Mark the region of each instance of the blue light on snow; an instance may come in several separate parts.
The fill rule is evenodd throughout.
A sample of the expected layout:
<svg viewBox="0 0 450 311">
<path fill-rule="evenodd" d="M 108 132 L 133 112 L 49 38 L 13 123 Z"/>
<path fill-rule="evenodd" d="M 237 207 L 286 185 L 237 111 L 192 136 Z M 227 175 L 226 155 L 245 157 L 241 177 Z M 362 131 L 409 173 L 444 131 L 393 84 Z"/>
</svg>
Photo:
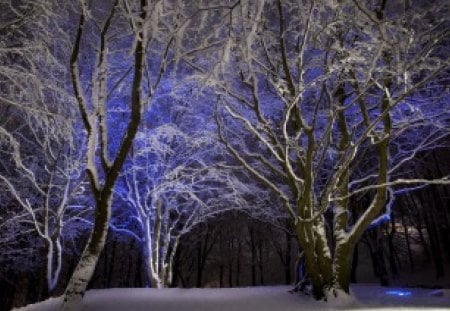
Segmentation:
<svg viewBox="0 0 450 311">
<path fill-rule="evenodd" d="M 385 292 L 385 294 L 390 295 L 400 296 L 403 297 L 407 296 L 411 296 L 412 293 L 410 291 L 404 290 L 389 290 Z"/>
</svg>

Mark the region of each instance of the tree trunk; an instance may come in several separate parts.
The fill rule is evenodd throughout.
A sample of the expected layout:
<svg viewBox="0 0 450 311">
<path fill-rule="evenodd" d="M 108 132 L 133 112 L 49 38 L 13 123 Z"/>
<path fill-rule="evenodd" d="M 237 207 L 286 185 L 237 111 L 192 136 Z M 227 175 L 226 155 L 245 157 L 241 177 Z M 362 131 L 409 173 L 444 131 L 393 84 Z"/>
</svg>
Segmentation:
<svg viewBox="0 0 450 311">
<path fill-rule="evenodd" d="M 231 258 L 228 263 L 228 279 L 229 287 L 232 288 L 233 286 L 233 277 L 232 279 L 233 273 L 233 261 Z"/>
<path fill-rule="evenodd" d="M 233 261 L 234 263 L 233 255 L 233 251 L 234 247 L 233 238 L 230 238 L 228 242 L 228 281 L 230 289 L 232 286 L 233 288 Z"/>
<path fill-rule="evenodd" d="M 223 288 L 224 286 L 224 266 L 222 262 L 221 261 L 219 268 L 219 288 Z"/>
<path fill-rule="evenodd" d="M 313 225 L 309 223 L 303 223 L 299 222 L 296 226 L 296 233 L 302 247 L 304 256 L 305 269 L 311 281 L 313 294 L 316 299 L 321 299 L 327 297 L 327 291 L 331 289 L 335 286 L 333 279 L 333 268 L 331 259 L 325 248 L 329 247 L 321 241 L 318 241 L 325 238 L 315 234 L 313 229 Z"/>
<path fill-rule="evenodd" d="M 241 242 L 239 239 L 238 244 L 237 252 L 236 267 L 236 272 L 235 283 L 238 288 L 240 285 L 240 281 L 241 263 Z"/>
<path fill-rule="evenodd" d="M 103 265 L 102 280 L 103 280 L 102 284 L 103 288 L 108 288 L 108 271 L 109 255 L 108 257 L 109 250 L 108 246 L 105 246 L 105 249 L 103 255 Z M 107 239 L 108 241 L 108 237 L 107 235 Z"/>
<path fill-rule="evenodd" d="M 395 219 L 393 215 L 391 215 L 391 230 L 389 233 L 389 226 L 386 228 L 388 240 L 389 260 L 390 271 L 391 271 L 393 277 L 397 276 L 398 272 L 396 261 L 396 252 L 394 244 L 394 237 L 396 232 L 395 225 Z"/>
<path fill-rule="evenodd" d="M 291 238 L 289 234 L 289 233 L 286 232 L 286 243 L 285 262 L 285 282 L 287 285 L 291 284 L 292 281 L 291 276 L 291 261 L 292 243 Z"/>
<path fill-rule="evenodd" d="M 134 240 L 132 240 L 130 244 L 130 248 L 128 254 L 128 262 L 126 278 L 126 287 L 128 288 L 132 286 L 131 283 L 130 283 L 133 278 L 133 273 L 134 273 L 136 269 L 133 269 L 133 263 L 134 263 L 133 259 L 134 255 Z"/>
<path fill-rule="evenodd" d="M 258 255 L 259 253 L 258 263 L 260 278 L 260 284 L 263 285 L 265 284 L 264 277 L 264 246 L 261 238 L 258 241 L 258 251 L 259 249 Z"/>
<path fill-rule="evenodd" d="M 109 258 L 107 266 L 108 266 L 107 283 L 109 288 L 110 287 L 115 287 L 113 286 L 114 278 L 114 273 L 115 269 L 114 268 L 116 261 L 116 253 L 118 241 L 115 237 L 112 242 L 112 246 L 111 255 Z M 105 252 L 105 256 L 107 255 Z"/>
<path fill-rule="evenodd" d="M 252 225 L 250 225 L 249 228 L 250 241 L 251 259 L 251 274 L 252 286 L 256 286 L 256 264 L 257 260 L 256 247 L 255 236 L 254 229 Z"/>
<path fill-rule="evenodd" d="M 99 257 L 101 252 L 104 247 L 108 230 L 108 226 L 111 214 L 111 200 L 112 192 L 108 192 L 97 201 L 96 202 L 96 207 L 94 227 L 87 244 L 82 254 L 82 256 L 70 280 L 65 292 L 65 295 L 62 309 L 65 311 L 77 311 L 81 309 L 82 299 L 84 295 L 89 281 L 92 277 Z"/>
<path fill-rule="evenodd" d="M 411 215 L 412 210 L 413 211 L 412 215 L 415 215 L 415 228 L 417 229 L 419 236 L 420 241 L 422 245 L 423 250 L 425 254 L 427 261 L 431 260 L 431 256 L 429 248 L 423 233 L 422 215 L 421 208 L 419 207 L 411 194 L 407 194 L 405 197 L 408 201 L 408 205 L 414 207 L 414 210 L 410 209 L 409 211 Z"/>
<path fill-rule="evenodd" d="M 334 262 L 334 268 L 336 276 L 336 287 L 342 290 L 349 295 L 350 291 L 350 283 L 352 267 L 353 251 L 353 247 L 347 242 L 342 243 L 337 243 L 336 248 Z"/>
<path fill-rule="evenodd" d="M 203 266 L 202 259 L 203 261 L 202 246 L 202 242 L 200 241 L 197 246 L 197 271 L 196 286 L 197 288 L 201 288 L 202 284 L 202 280 L 203 276 L 202 277 L 203 270 Z"/>
<path fill-rule="evenodd" d="M 139 255 L 141 254 L 137 254 L 136 272 L 135 276 L 134 283 L 133 287 L 139 288 L 143 287 L 144 281 L 143 283 L 142 275 L 144 274 L 142 270 L 142 256 Z"/>
<path fill-rule="evenodd" d="M 401 206 L 402 208 L 400 209 L 401 215 L 402 226 L 403 226 L 405 238 L 407 246 L 408 255 L 411 271 L 414 271 L 414 262 L 411 248 L 410 244 L 410 240 L 409 236 L 408 227 L 405 221 L 403 206 Z"/>
<path fill-rule="evenodd" d="M 359 257 L 359 253 L 358 246 L 360 244 L 356 244 L 353 251 L 353 257 L 352 262 L 351 273 L 350 282 L 353 283 L 357 283 L 357 269 Z"/>
<path fill-rule="evenodd" d="M 436 273 L 436 278 L 441 278 L 444 274 L 444 268 L 443 263 L 439 241 L 436 228 L 436 224 L 432 218 L 427 211 L 427 208 L 425 204 L 426 199 L 421 196 L 418 196 L 422 206 L 422 213 L 425 223 L 430 243 L 431 253 L 435 265 Z"/>
<path fill-rule="evenodd" d="M 219 259 L 219 287 L 222 288 L 224 287 L 224 268 L 225 270 L 224 260 L 223 256 L 220 256 Z M 219 232 L 219 248 L 220 254 L 223 254 L 224 251 L 223 238 L 222 232 Z"/>
</svg>

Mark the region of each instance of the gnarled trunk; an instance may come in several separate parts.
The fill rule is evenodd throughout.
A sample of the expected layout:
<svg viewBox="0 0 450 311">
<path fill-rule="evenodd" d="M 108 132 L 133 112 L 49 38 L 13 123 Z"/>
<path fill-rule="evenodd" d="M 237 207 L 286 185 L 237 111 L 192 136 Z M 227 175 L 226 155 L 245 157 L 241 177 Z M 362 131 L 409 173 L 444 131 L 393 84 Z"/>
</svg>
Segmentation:
<svg viewBox="0 0 450 311">
<path fill-rule="evenodd" d="M 350 278 L 352 269 L 352 265 L 353 253 L 354 246 L 349 243 L 351 242 L 345 241 L 346 242 L 338 243 L 336 246 L 334 261 L 333 265 L 335 277 L 335 283 L 337 288 L 344 291 L 345 293 L 349 294 L 350 288 L 349 289 L 350 283 Z"/>
<path fill-rule="evenodd" d="M 324 225 L 319 222 L 314 224 L 297 223 L 296 232 L 304 253 L 305 266 L 306 272 L 310 279 L 313 294 L 316 299 L 326 299 L 331 295 L 336 296 L 340 291 L 349 294 L 350 274 L 351 274 L 353 246 L 349 240 L 337 241 L 333 256 L 327 243 L 327 239 L 325 235 L 325 231 L 320 228 Z"/>
</svg>

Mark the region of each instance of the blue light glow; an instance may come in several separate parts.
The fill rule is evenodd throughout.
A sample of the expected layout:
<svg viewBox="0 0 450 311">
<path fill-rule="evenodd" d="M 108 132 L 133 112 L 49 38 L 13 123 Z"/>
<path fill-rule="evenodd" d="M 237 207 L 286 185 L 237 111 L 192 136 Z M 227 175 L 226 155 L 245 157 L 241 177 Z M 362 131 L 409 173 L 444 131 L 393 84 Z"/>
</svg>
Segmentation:
<svg viewBox="0 0 450 311">
<path fill-rule="evenodd" d="M 385 294 L 390 295 L 400 296 L 403 297 L 407 296 L 411 296 L 413 294 L 409 291 L 405 290 L 389 290 L 385 292 Z"/>
</svg>

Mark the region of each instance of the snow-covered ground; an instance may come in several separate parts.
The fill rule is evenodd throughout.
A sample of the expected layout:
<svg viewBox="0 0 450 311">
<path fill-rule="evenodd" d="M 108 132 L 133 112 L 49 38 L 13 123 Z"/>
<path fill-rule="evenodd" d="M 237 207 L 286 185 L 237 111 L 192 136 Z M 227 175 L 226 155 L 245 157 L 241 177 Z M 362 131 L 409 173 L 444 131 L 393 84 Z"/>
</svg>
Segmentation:
<svg viewBox="0 0 450 311">
<path fill-rule="evenodd" d="M 278 311 L 321 310 L 360 310 L 364 309 L 377 310 L 450 310 L 450 290 L 405 289 L 395 288 L 385 288 L 373 285 L 356 285 L 352 287 L 353 298 L 336 300 L 332 302 L 318 302 L 307 296 L 288 293 L 291 287 L 285 286 L 278 286 L 220 289 L 117 289 L 91 290 L 86 294 L 83 311 L 96 311 L 100 310 L 117 311 L 241 311 Z M 18 309 L 22 311 L 38 311 L 57 310 L 61 302 L 60 298 L 54 298 L 43 302 Z"/>
</svg>

